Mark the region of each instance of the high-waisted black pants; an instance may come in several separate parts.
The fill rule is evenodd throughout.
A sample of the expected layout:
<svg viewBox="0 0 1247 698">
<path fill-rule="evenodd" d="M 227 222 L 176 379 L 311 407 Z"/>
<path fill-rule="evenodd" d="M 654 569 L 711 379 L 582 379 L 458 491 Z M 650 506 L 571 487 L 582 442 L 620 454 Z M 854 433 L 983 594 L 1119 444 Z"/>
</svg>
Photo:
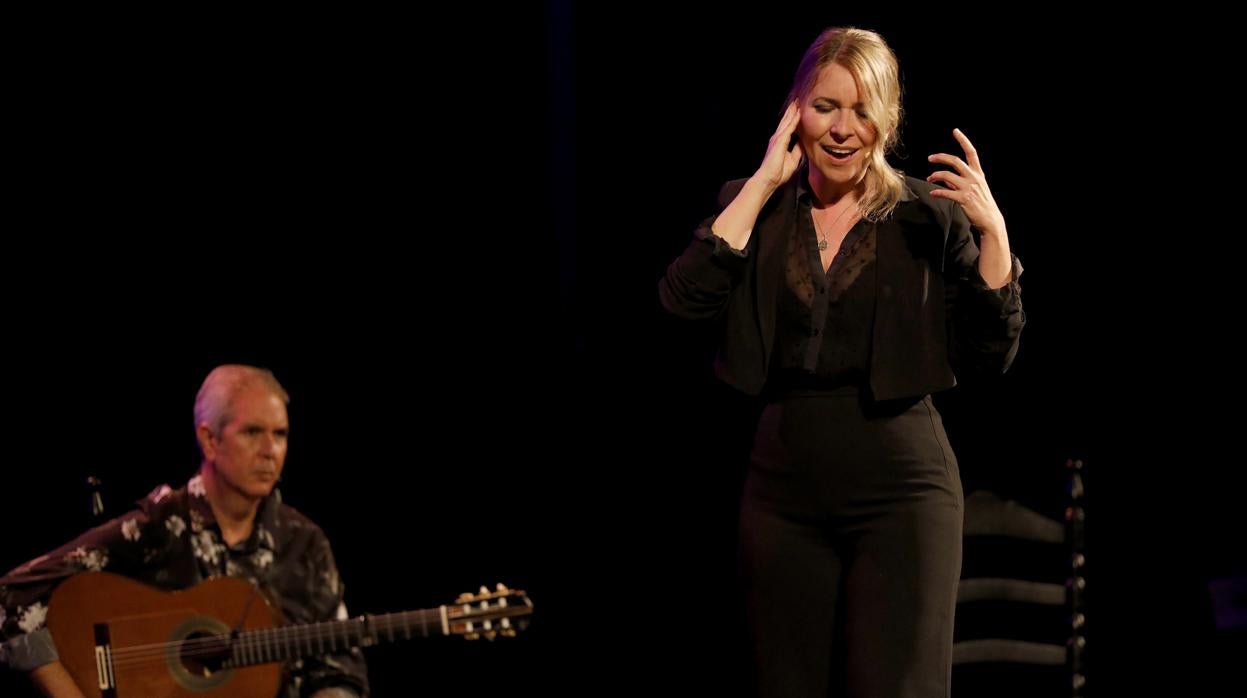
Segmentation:
<svg viewBox="0 0 1247 698">
<path fill-rule="evenodd" d="M 740 524 L 742 568 L 762 698 L 841 696 L 856 698 L 946 698 L 949 690 L 954 609 L 961 562 L 963 498 L 958 469 L 940 418 L 929 397 L 896 403 L 865 405 L 854 388 L 771 398 L 761 415 L 743 498 Z"/>
</svg>

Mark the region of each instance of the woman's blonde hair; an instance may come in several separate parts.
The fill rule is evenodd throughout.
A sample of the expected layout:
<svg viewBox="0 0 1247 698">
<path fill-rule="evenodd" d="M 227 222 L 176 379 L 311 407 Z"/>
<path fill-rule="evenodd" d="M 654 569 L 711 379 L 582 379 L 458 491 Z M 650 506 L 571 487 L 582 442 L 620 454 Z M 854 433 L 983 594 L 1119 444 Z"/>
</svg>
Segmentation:
<svg viewBox="0 0 1247 698">
<path fill-rule="evenodd" d="M 897 145 L 902 112 L 898 63 L 894 53 L 879 34 L 868 30 L 849 27 L 828 29 L 821 33 L 804 54 L 796 72 L 785 106 L 793 101 L 803 101 L 816 84 L 823 69 L 834 63 L 843 66 L 854 76 L 862 97 L 866 117 L 879 135 L 867 155 L 867 168 L 864 179 L 865 190 L 859 203 L 864 219 L 875 221 L 888 217 L 901 199 L 905 187 L 903 175 L 888 164 L 885 156 Z"/>
</svg>

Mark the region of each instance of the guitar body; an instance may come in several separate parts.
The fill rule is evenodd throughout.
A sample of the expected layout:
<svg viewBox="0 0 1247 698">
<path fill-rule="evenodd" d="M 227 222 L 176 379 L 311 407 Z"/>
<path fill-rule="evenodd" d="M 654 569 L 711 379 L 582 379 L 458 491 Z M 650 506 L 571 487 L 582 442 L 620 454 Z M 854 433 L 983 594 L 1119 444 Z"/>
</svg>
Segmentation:
<svg viewBox="0 0 1247 698">
<path fill-rule="evenodd" d="M 213 649 L 234 629 L 255 630 L 277 626 L 280 617 L 248 582 L 232 578 L 215 578 L 185 591 L 165 592 L 114 574 L 93 571 L 69 578 L 57 588 L 50 604 L 46 623 L 56 644 L 60 660 L 88 698 L 275 698 L 281 679 L 281 663 L 270 663 L 215 670 Z M 103 661 L 106 647 L 111 657 L 111 667 Z"/>
</svg>

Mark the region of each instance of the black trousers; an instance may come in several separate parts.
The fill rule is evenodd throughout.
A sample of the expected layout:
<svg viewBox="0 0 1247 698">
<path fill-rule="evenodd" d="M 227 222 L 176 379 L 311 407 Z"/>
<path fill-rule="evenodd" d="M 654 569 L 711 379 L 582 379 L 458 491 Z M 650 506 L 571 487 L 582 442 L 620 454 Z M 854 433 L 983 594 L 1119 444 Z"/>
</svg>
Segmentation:
<svg viewBox="0 0 1247 698">
<path fill-rule="evenodd" d="M 760 693 L 763 698 L 837 696 L 857 698 L 946 697 L 949 693 L 954 612 L 961 560 L 963 497 L 957 466 L 940 417 L 930 398 L 868 407 L 854 389 L 774 397 L 761 414 L 742 504 L 740 524 L 741 559 Z"/>
</svg>

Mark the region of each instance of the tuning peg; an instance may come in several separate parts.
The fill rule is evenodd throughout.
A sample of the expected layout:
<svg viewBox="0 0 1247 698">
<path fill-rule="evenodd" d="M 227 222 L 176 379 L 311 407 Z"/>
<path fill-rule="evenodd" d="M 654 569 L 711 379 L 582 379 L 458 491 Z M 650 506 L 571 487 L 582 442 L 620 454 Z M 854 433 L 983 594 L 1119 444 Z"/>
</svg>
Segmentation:
<svg viewBox="0 0 1247 698">
<path fill-rule="evenodd" d="M 466 640 L 476 640 L 480 639 L 480 633 L 473 632 L 463 634 Z"/>
<path fill-rule="evenodd" d="M 456 599 L 456 603 L 468 603 L 474 600 L 476 598 L 471 594 L 466 592 L 459 595 Z"/>
<path fill-rule="evenodd" d="M 499 634 L 505 637 L 516 637 L 517 631 L 513 628 L 506 627 L 499 631 Z"/>
<path fill-rule="evenodd" d="M 500 593 L 504 593 L 510 590 L 505 585 L 501 583 L 496 583 L 496 591 Z"/>
</svg>

